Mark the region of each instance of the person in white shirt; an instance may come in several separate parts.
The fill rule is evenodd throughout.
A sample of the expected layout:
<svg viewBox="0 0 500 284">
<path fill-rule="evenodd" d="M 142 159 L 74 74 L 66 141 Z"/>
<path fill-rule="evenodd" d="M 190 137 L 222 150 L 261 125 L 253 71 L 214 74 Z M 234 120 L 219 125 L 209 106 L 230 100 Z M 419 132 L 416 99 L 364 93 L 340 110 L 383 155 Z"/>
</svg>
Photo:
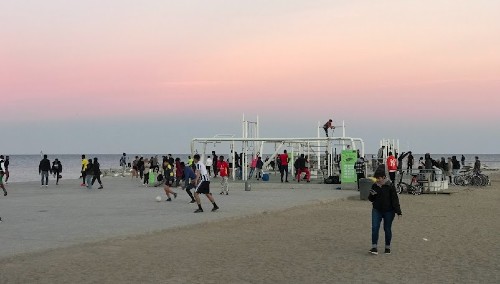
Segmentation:
<svg viewBox="0 0 500 284">
<path fill-rule="evenodd" d="M 210 191 L 210 179 L 206 167 L 200 160 L 200 154 L 195 154 L 193 158 L 196 165 L 196 169 L 195 173 L 196 177 L 196 182 L 195 199 L 199 208 L 193 213 L 199 213 L 203 212 L 199 195 L 204 193 L 208 199 L 209 199 L 213 206 L 212 212 L 213 212 L 219 209 Z"/>
<path fill-rule="evenodd" d="M 209 177 L 211 174 L 211 168 L 213 164 L 213 161 L 211 157 L 212 156 L 208 156 L 206 162 L 206 168 L 208 172 Z"/>
</svg>

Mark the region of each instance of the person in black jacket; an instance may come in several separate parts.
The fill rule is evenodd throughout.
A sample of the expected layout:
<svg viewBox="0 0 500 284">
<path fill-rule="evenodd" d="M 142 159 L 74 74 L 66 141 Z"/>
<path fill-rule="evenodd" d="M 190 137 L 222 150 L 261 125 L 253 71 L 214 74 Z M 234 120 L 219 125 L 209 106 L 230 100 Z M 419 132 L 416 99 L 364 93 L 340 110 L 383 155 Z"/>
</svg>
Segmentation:
<svg viewBox="0 0 500 284">
<path fill-rule="evenodd" d="M 372 247 L 369 253 L 378 254 L 377 246 L 378 242 L 380 225 L 383 219 L 384 221 L 385 243 L 385 253 L 390 254 L 391 252 L 390 248 L 392 236 L 392 223 L 396 214 L 401 217 L 402 214 L 396 189 L 390 180 L 387 181 L 384 167 L 380 167 L 375 171 L 374 176 L 377 181 L 373 185 L 368 198 L 372 203 L 373 207 L 372 212 Z"/>
<path fill-rule="evenodd" d="M 52 173 L 54 178 L 56 178 L 56 185 L 58 185 L 58 182 L 61 177 L 60 173 L 62 172 L 62 165 L 60 161 L 56 158 L 52 164 Z"/>
<path fill-rule="evenodd" d="M 40 161 L 39 168 L 39 173 L 41 176 L 41 187 L 46 186 L 44 187 L 48 187 L 48 181 L 49 171 L 51 174 L 51 164 L 49 160 L 47 159 L 47 155 L 42 156 L 45 157 Z M 45 184 L 44 182 L 45 180 Z"/>
<path fill-rule="evenodd" d="M 86 181 L 87 187 L 88 189 L 92 189 L 92 184 L 91 182 L 93 178 L 94 172 L 94 166 L 92 160 L 93 159 L 88 159 L 88 163 L 85 171 L 86 177 Z"/>
<path fill-rule="evenodd" d="M 102 189 L 103 187 L 100 176 L 101 174 L 100 165 L 98 162 L 98 158 L 96 157 L 94 157 L 93 164 L 93 177 L 91 183 L 92 186 L 96 180 L 97 180 L 100 185 L 101 186 L 97 189 Z"/>
</svg>

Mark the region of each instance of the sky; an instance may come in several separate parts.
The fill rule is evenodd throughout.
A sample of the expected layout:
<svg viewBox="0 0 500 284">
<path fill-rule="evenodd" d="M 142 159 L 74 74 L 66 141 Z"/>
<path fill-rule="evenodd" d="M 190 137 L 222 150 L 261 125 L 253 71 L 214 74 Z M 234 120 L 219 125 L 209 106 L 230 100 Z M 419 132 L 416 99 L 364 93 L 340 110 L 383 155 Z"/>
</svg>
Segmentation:
<svg viewBox="0 0 500 284">
<path fill-rule="evenodd" d="M 259 116 L 261 137 L 317 137 L 317 124 L 332 118 L 337 126 L 345 120 L 347 136 L 363 138 L 368 153 L 376 152 L 381 138 L 399 139 L 402 150 L 412 150 L 417 153 L 499 153 L 500 127 L 500 1 L 492 0 L 406 0 L 353 1 L 349 0 L 192 0 L 175 1 L 91 0 L 81 1 L 51 0 L 1 0 L 0 8 L 0 154 L 57 153 L 189 153 L 191 138 L 228 134 L 240 136 L 242 115 L 252 120 Z"/>
</svg>

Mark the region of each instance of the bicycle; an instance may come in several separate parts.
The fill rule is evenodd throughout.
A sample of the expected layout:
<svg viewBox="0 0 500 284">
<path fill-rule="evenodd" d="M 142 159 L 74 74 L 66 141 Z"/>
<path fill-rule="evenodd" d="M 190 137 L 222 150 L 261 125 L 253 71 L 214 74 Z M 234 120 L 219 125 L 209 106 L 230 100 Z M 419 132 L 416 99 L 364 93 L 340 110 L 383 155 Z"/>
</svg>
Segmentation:
<svg viewBox="0 0 500 284">
<path fill-rule="evenodd" d="M 454 178 L 454 182 L 456 185 L 465 186 L 471 185 L 472 186 L 479 186 L 483 187 L 491 184 L 490 180 L 488 176 L 479 172 L 474 172 L 471 170 L 460 171 L 460 175 L 455 176 Z"/>
<path fill-rule="evenodd" d="M 418 195 L 422 194 L 423 190 L 423 185 L 419 184 L 417 178 L 418 174 L 412 174 L 412 178 L 410 183 L 409 184 L 403 181 L 403 175 L 404 171 L 399 171 L 400 177 L 399 181 L 396 187 L 397 193 L 400 194 L 404 192 L 408 194 Z"/>
</svg>

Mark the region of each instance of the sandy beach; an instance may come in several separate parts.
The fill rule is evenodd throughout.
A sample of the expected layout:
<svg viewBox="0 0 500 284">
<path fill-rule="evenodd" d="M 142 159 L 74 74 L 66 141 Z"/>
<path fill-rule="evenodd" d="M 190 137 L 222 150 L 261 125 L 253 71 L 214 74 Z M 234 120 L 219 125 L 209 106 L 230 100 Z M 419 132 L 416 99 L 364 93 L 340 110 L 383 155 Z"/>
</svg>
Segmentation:
<svg viewBox="0 0 500 284">
<path fill-rule="evenodd" d="M 324 198 L 321 192 L 312 198 L 304 198 L 313 194 L 303 184 L 282 196 L 280 189 L 270 193 L 252 192 L 255 196 L 268 194 L 265 199 L 277 198 L 276 204 L 283 196 L 306 193 L 298 202 L 286 201 L 286 206 L 270 206 L 246 213 L 244 217 L 229 214 L 211 215 L 205 214 L 203 221 L 145 234 L 132 234 L 125 232 L 119 236 L 97 241 L 76 240 L 79 244 L 45 250 L 4 256 L 0 261 L 0 283 L 500 283 L 500 223 L 497 219 L 500 214 L 500 174 L 489 172 L 493 185 L 483 189 L 465 190 L 450 195 L 434 194 L 417 196 L 400 195 L 403 218 L 394 222 L 393 229 L 393 254 L 369 255 L 371 203 L 359 200 L 356 192 L 345 190 L 330 192 L 346 192 L 345 196 L 338 195 L 334 198 Z M 5 221 L 0 227 L 0 240 L 6 233 Z M 237 199 L 239 191 L 233 202 L 245 203 L 244 199 Z M 246 201 L 256 203 L 255 198 Z M 3 205 L 2 216 L 6 215 Z M 8 203 L 6 198 L 0 204 Z"/>
</svg>

